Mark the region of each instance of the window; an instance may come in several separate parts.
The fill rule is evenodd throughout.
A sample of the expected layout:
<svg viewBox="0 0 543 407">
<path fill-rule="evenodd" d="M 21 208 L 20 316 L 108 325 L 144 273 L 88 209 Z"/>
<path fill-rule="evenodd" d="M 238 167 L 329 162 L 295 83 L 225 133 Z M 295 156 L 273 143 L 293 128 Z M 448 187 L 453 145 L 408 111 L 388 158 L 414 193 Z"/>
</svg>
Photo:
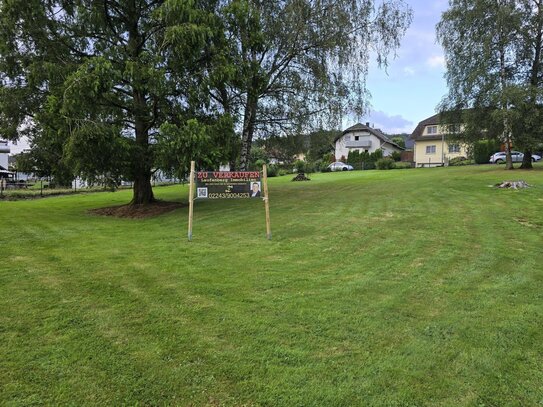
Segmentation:
<svg viewBox="0 0 543 407">
<path fill-rule="evenodd" d="M 434 126 L 428 126 L 427 129 L 427 134 L 437 134 L 437 125 L 432 125 Z"/>
<path fill-rule="evenodd" d="M 359 136 L 355 136 L 355 141 L 359 141 Z"/>
<path fill-rule="evenodd" d="M 436 145 L 430 145 L 426 146 L 426 154 L 435 154 L 436 152 Z"/>
<path fill-rule="evenodd" d="M 460 145 L 458 144 L 450 144 L 448 147 L 449 153 L 460 153 Z"/>
</svg>

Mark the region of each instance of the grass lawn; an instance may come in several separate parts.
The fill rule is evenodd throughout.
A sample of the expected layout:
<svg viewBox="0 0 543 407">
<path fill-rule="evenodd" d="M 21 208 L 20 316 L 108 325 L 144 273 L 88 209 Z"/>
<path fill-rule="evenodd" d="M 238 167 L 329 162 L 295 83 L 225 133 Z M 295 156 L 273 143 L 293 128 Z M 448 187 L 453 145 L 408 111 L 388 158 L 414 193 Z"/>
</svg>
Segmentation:
<svg viewBox="0 0 543 407">
<path fill-rule="evenodd" d="M 187 207 L 150 219 L 117 219 L 87 214 L 88 209 L 129 202 L 130 191 L 56 197 L 32 201 L 0 202 L 0 405 L 16 406 L 47 405 L 342 406 L 535 406 L 543 403 L 543 165 L 531 172 L 505 172 L 502 166 L 490 166 L 315 174 L 311 182 L 293 183 L 288 176 L 269 180 L 273 241 L 266 241 L 263 203 L 252 200 L 196 201 L 193 242 L 187 242 Z M 166 200 L 186 200 L 188 186 L 156 187 L 156 196 Z M 507 179 L 524 179 L 535 187 L 522 191 L 499 190 L 488 186 Z"/>
</svg>

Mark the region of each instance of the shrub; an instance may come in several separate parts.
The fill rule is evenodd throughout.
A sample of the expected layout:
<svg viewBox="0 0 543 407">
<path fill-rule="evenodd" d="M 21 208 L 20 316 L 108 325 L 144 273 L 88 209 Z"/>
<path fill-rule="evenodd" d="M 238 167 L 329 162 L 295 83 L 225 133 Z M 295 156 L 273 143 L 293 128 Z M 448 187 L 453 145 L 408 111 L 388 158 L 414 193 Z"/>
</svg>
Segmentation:
<svg viewBox="0 0 543 407">
<path fill-rule="evenodd" d="M 294 164 L 294 167 L 297 173 L 302 173 L 306 171 L 306 162 L 301 160 L 296 160 Z"/>
<path fill-rule="evenodd" d="M 270 177 L 276 177 L 278 174 L 279 170 L 277 166 L 277 165 L 272 164 L 268 166 L 267 171 L 267 176 Z"/>
<path fill-rule="evenodd" d="M 331 153 L 325 153 L 322 158 L 323 163 L 326 163 L 327 165 L 336 161 L 334 153 L 330 152 Z"/>
<path fill-rule="evenodd" d="M 411 162 L 395 162 L 395 169 L 406 169 L 413 168 Z"/>
<path fill-rule="evenodd" d="M 266 161 L 262 159 L 258 159 L 254 164 L 255 169 L 259 169 L 260 167 L 260 170 L 265 163 L 266 165 Z"/>
<path fill-rule="evenodd" d="M 288 174 L 289 172 L 285 169 L 279 169 L 278 174 L 279 176 L 283 176 Z"/>
<path fill-rule="evenodd" d="M 305 162 L 305 173 L 313 173 L 317 171 L 317 168 L 314 162 Z"/>
<path fill-rule="evenodd" d="M 346 163 L 352 166 L 353 166 L 353 168 L 357 170 L 361 169 L 361 164 L 360 153 L 357 149 L 353 151 L 349 151 L 349 152 Z"/>
<path fill-rule="evenodd" d="M 469 160 L 465 157 L 456 157 L 449 160 L 449 166 L 457 166 L 470 165 L 474 164 L 474 160 Z"/>
<path fill-rule="evenodd" d="M 324 173 L 327 172 L 331 172 L 331 169 L 327 166 L 330 164 L 324 163 L 323 164 L 320 169 L 320 171 Z"/>
<path fill-rule="evenodd" d="M 254 169 L 258 168 L 262 168 L 262 164 L 266 163 L 269 159 L 268 153 L 266 152 L 264 148 L 260 147 L 253 147 L 250 154 L 249 159 L 249 166 Z"/>
<path fill-rule="evenodd" d="M 318 172 L 322 171 L 323 162 L 322 159 L 318 159 L 313 162 L 313 164 L 314 172 Z"/>
<path fill-rule="evenodd" d="M 402 161 L 401 160 L 401 152 L 395 151 L 393 151 L 390 157 L 396 162 Z"/>
<path fill-rule="evenodd" d="M 367 161 L 362 161 L 361 164 L 361 169 L 364 170 L 372 170 L 376 168 L 375 161 L 369 160 Z"/>
<path fill-rule="evenodd" d="M 383 154 L 383 150 L 379 149 L 378 149 L 371 154 L 371 158 L 376 162 L 384 157 Z"/>
<path fill-rule="evenodd" d="M 481 141 L 474 143 L 473 148 L 473 158 L 476 164 L 481 164 L 488 163 L 491 155 L 499 151 L 500 151 L 500 142 L 493 140 L 487 140 L 485 141 Z"/>
<path fill-rule="evenodd" d="M 389 157 L 379 159 L 376 161 L 376 165 L 377 169 L 382 170 L 387 170 L 396 168 L 396 164 L 393 159 Z"/>
</svg>

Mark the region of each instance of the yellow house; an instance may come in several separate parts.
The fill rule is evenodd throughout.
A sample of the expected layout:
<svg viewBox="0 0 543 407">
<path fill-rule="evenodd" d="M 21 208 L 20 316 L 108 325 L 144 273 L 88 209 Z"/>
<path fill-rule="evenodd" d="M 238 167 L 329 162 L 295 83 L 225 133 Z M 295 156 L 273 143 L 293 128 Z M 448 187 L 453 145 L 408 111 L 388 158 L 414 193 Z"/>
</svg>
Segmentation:
<svg viewBox="0 0 543 407">
<path fill-rule="evenodd" d="M 448 141 L 447 136 L 446 126 L 440 123 L 440 115 L 437 114 L 420 122 L 411 135 L 411 138 L 414 142 L 414 159 L 416 167 L 447 166 L 450 159 L 458 157 L 467 157 L 468 154 L 466 145 L 461 143 Z"/>
</svg>

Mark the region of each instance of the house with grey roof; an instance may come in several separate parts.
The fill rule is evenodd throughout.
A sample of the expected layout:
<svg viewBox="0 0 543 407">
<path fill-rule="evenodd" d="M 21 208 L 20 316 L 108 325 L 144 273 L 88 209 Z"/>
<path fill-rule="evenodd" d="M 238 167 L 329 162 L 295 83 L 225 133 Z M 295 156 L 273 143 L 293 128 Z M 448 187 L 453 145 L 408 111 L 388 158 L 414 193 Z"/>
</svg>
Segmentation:
<svg viewBox="0 0 543 407">
<path fill-rule="evenodd" d="M 449 134 L 447 126 L 442 122 L 440 113 L 420 121 L 410 137 L 414 142 L 414 159 L 416 167 L 428 167 L 448 165 L 449 160 L 459 157 L 468 157 L 467 145 L 453 140 L 448 139 Z"/>
<path fill-rule="evenodd" d="M 389 156 L 394 152 L 400 152 L 405 150 L 388 138 L 381 130 L 370 127 L 370 123 L 362 124 L 360 123 L 348 128 L 335 138 L 335 156 L 337 161 L 344 157 L 348 157 L 349 152 L 354 151 L 373 153 L 380 148 L 383 152 L 383 156 Z"/>
</svg>

